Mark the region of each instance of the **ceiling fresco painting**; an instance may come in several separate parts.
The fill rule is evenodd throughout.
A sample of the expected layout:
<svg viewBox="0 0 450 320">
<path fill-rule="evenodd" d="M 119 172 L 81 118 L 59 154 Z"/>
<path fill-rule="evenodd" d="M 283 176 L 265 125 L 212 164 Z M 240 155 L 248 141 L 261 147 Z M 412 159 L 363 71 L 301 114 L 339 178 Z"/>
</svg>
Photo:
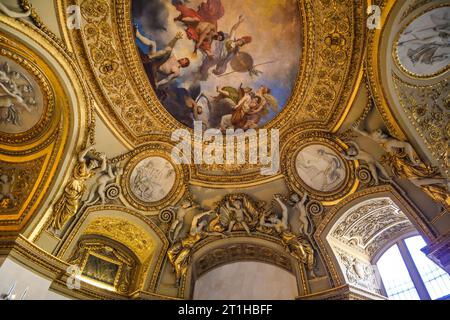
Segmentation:
<svg viewBox="0 0 450 320">
<path fill-rule="evenodd" d="M 23 288 L 30 298 L 177 300 L 216 297 L 248 298 L 266 296 L 273 299 L 312 300 L 384 300 L 392 298 L 374 267 L 391 246 L 420 234 L 427 246 L 420 249 L 439 270 L 450 272 L 449 96 L 450 54 L 450 6 L 443 0 L 61 0 L 0 0 L 0 300 L 13 298 Z M 423 298 L 427 287 L 416 287 Z M 231 289 L 234 284 L 245 286 L 245 290 Z"/>
<path fill-rule="evenodd" d="M 289 101 L 299 70 L 301 48 L 299 4 L 294 0 L 254 2 L 254 1 L 210 0 L 185 1 L 181 0 L 132 0 L 133 22 L 137 46 L 150 82 L 160 101 L 170 114 L 186 126 L 193 127 L 193 121 L 201 121 L 206 128 L 235 129 L 259 128 L 275 117 Z"/>
</svg>

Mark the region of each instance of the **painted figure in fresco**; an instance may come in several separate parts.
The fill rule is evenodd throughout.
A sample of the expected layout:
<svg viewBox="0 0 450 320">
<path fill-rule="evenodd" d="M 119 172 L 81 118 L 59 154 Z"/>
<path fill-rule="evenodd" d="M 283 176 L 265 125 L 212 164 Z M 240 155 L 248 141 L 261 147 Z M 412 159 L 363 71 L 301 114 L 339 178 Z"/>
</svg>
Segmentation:
<svg viewBox="0 0 450 320">
<path fill-rule="evenodd" d="M 224 41 L 220 42 L 216 42 L 213 54 L 206 57 L 204 60 L 200 69 L 201 79 L 202 81 L 206 81 L 208 78 L 210 69 L 215 66 L 213 73 L 218 76 L 223 74 L 226 72 L 228 65 L 236 56 L 239 52 L 241 48 L 248 44 L 252 42 L 252 37 L 248 36 L 245 36 L 241 38 L 235 38 L 236 31 L 239 27 L 244 21 L 244 17 L 241 15 L 238 22 L 232 27 L 229 34 L 225 33 L 224 37 Z"/>
<path fill-rule="evenodd" d="M 323 190 L 327 187 L 331 185 L 340 179 L 341 179 L 341 175 L 338 171 L 338 169 L 342 168 L 342 163 L 339 158 L 335 155 L 331 153 L 329 153 L 322 149 L 319 149 L 317 154 L 328 162 L 328 165 L 324 173 L 326 178 L 321 189 Z"/>
<path fill-rule="evenodd" d="M 165 49 L 157 51 L 157 47 L 156 42 L 144 36 L 136 26 L 136 37 L 145 45 L 149 47 L 149 54 L 144 59 L 144 63 L 152 63 L 153 65 L 154 76 L 156 87 L 159 87 L 167 84 L 177 78 L 181 75 L 181 69 L 189 67 L 191 61 L 187 58 L 183 58 L 179 59 L 174 55 L 173 50 L 178 40 L 183 39 L 183 34 L 178 32 L 173 40 L 169 43 Z M 163 76 L 161 80 L 157 81 L 157 75 Z"/>
<path fill-rule="evenodd" d="M 195 10 L 185 5 L 184 1 L 178 0 L 173 0 L 172 3 L 180 14 L 175 20 L 183 23 L 186 27 L 186 31 L 187 37 L 195 42 L 195 46 L 194 53 L 196 54 L 199 49 L 203 51 L 208 56 L 212 55 L 211 49 L 213 41 L 224 41 L 225 37 L 223 32 L 218 31 L 217 21 L 223 17 L 225 13 L 221 0 L 208 0 L 200 4 L 200 6 Z"/>
<path fill-rule="evenodd" d="M 168 112 L 178 121 L 184 125 L 193 128 L 195 121 L 201 121 L 204 129 L 218 129 L 233 128 L 245 130 L 258 127 L 275 117 L 288 101 L 297 78 L 302 44 L 301 38 L 295 36 L 301 28 L 297 3 L 293 1 L 268 1 L 258 2 L 257 8 L 251 0 L 238 1 L 224 0 L 132 0 L 132 23 L 139 25 L 135 43 L 140 51 L 145 71 L 157 97 Z M 243 96 L 239 92 L 239 83 L 252 88 L 252 98 L 239 103 Z M 213 98 L 217 87 L 224 91 L 235 91 L 229 95 L 220 94 L 220 98 Z M 173 45 L 168 42 L 180 31 L 184 38 Z M 190 61 L 189 68 L 183 69 L 185 59 L 176 59 L 187 56 Z M 162 66 L 170 54 L 162 54 L 165 52 L 173 54 L 172 62 Z M 277 45 L 257 46 L 256 43 L 269 43 Z M 267 88 L 258 94 L 258 88 L 263 86 Z M 223 127 L 220 125 L 225 115 Z M 273 58 L 281 55 L 282 59 Z"/>
<path fill-rule="evenodd" d="M 341 179 L 341 175 L 339 171 L 342 167 L 342 163 L 339 158 L 335 155 L 326 151 L 323 149 L 319 149 L 317 152 L 317 161 L 324 161 L 326 164 L 325 168 L 319 166 L 312 160 L 307 160 L 298 164 L 306 170 L 313 169 L 317 172 L 317 176 L 322 176 L 321 183 L 319 190 L 325 190 Z"/>
<path fill-rule="evenodd" d="M 269 112 L 269 107 L 278 110 L 278 103 L 271 93 L 270 89 L 262 85 L 255 93 L 251 88 L 242 88 L 242 85 L 238 90 L 231 87 L 217 88 L 219 95 L 215 100 L 225 99 L 231 103 L 232 109 L 232 113 L 223 116 L 221 122 L 221 128 L 223 131 L 227 129 L 242 129 L 244 130 L 257 128 L 262 117 L 266 116 Z"/>
<path fill-rule="evenodd" d="M 164 188 L 161 182 L 165 181 L 171 178 L 174 174 L 174 170 L 167 162 L 163 168 L 156 165 L 153 160 L 151 160 L 145 164 L 136 168 L 136 174 L 131 180 L 133 190 L 143 199 L 147 199 L 147 201 L 155 201 L 155 199 L 159 199 L 164 196 Z"/>
<path fill-rule="evenodd" d="M 417 31 L 413 29 L 412 33 L 413 39 L 399 42 L 398 46 L 408 46 L 407 56 L 413 64 L 421 63 L 429 65 L 433 65 L 434 63 L 447 60 L 450 56 L 450 53 L 447 51 L 450 47 L 450 14 L 448 10 L 442 17 L 432 14 L 430 17 L 434 25 L 430 27 Z M 428 31 L 428 35 L 421 37 L 417 34 Z M 438 54 L 439 49 L 446 51 Z M 416 48 L 411 48 L 412 46 Z"/>
<path fill-rule="evenodd" d="M 18 73 L 10 70 L 9 66 L 6 62 L 0 71 L 0 123 L 9 123 L 18 126 L 22 126 L 22 114 L 23 110 L 29 113 L 33 113 L 33 108 L 36 104 L 36 102 L 32 96 L 25 97 L 28 93 L 32 93 L 33 90 L 31 86 L 27 85 L 18 85 L 21 75 Z"/>
</svg>

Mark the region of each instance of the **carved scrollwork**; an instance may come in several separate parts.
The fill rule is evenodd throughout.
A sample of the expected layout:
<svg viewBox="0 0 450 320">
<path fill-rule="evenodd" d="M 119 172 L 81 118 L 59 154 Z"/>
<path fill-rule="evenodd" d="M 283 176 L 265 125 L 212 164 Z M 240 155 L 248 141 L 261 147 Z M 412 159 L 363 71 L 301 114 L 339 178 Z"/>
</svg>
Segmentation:
<svg viewBox="0 0 450 320">
<path fill-rule="evenodd" d="M 307 211 L 311 216 L 316 217 L 320 217 L 324 212 L 324 208 L 321 202 L 314 200 L 310 200 L 307 205 Z"/>
<path fill-rule="evenodd" d="M 358 168 L 356 174 L 358 179 L 365 185 L 370 185 L 373 179 L 372 175 L 368 167 L 363 165 L 359 167 Z"/>
<path fill-rule="evenodd" d="M 105 190 L 105 194 L 108 199 L 112 201 L 118 199 L 121 193 L 121 187 L 119 184 L 115 183 L 108 184 Z"/>
<path fill-rule="evenodd" d="M 176 217 L 176 213 L 172 207 L 168 207 L 161 210 L 160 211 L 158 217 L 160 222 L 168 224 L 169 223 Z"/>
</svg>

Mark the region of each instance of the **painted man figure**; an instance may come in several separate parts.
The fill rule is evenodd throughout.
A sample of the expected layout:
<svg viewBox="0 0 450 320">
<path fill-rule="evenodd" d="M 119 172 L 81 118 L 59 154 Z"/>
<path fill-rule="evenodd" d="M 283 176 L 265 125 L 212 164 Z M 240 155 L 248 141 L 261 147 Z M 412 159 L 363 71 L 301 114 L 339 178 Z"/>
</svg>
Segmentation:
<svg viewBox="0 0 450 320">
<path fill-rule="evenodd" d="M 149 52 L 147 56 L 144 56 L 144 64 L 153 63 L 153 75 L 155 79 L 155 83 L 156 87 L 160 87 L 169 83 L 181 75 L 181 69 L 189 67 L 191 61 L 187 58 L 177 59 L 174 54 L 173 50 L 178 40 L 182 39 L 183 35 L 182 33 L 178 33 L 172 41 L 171 40 L 165 49 L 157 51 L 156 46 L 157 48 L 156 42 L 146 37 L 136 27 L 136 37 L 145 45 L 149 47 Z M 156 79 L 158 75 L 162 76 L 161 81 Z"/>
</svg>

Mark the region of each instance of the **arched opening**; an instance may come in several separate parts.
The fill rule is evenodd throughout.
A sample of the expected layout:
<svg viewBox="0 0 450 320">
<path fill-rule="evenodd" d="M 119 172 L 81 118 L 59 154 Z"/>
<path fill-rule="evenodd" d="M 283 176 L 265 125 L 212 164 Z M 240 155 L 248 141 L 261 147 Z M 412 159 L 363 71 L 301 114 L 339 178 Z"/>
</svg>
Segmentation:
<svg viewBox="0 0 450 320">
<path fill-rule="evenodd" d="M 294 300 L 298 295 L 297 280 L 293 274 L 277 266 L 261 262 L 245 261 L 227 264 L 214 269 L 201 276 L 195 283 L 193 296 L 194 300 Z"/>
<path fill-rule="evenodd" d="M 338 267 L 336 273 L 338 280 L 348 284 L 389 299 L 442 299 L 449 295 L 450 276 L 427 257 L 421 250 L 428 244 L 420 235 L 419 230 L 412 216 L 405 214 L 405 209 L 390 197 L 381 194 L 377 197 L 357 199 L 342 210 L 337 210 L 336 214 L 329 219 L 327 227 L 323 227 L 326 246 L 333 254 L 332 258 Z"/>
<path fill-rule="evenodd" d="M 202 300 L 216 299 L 221 300 L 292 300 L 308 291 L 304 268 L 276 242 L 246 237 L 238 237 L 218 240 L 203 244 L 193 253 L 191 266 L 188 271 L 183 287 L 184 289 L 182 293 L 187 299 Z"/>
</svg>

